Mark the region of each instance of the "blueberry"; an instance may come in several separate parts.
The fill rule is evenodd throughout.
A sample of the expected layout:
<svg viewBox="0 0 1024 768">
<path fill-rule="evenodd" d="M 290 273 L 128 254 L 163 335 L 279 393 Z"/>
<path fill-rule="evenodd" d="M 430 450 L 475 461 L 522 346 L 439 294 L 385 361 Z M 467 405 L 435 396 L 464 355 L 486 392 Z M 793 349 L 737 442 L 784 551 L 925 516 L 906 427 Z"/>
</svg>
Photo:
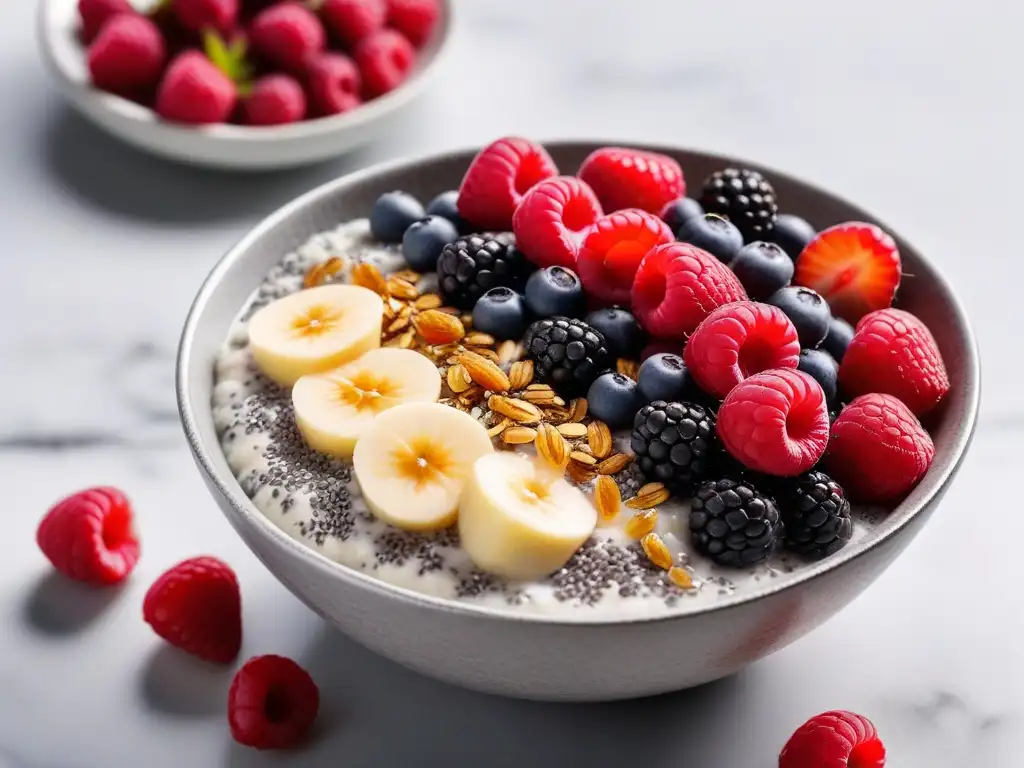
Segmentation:
<svg viewBox="0 0 1024 768">
<path fill-rule="evenodd" d="M 424 217 L 425 212 L 420 202 L 407 193 L 399 191 L 393 191 L 381 195 L 374 204 L 370 216 L 370 230 L 375 239 L 383 243 L 401 243 L 405 230 L 414 222 Z"/>
<path fill-rule="evenodd" d="M 671 341 L 659 339 L 654 339 L 647 344 L 640 352 L 639 361 L 642 363 L 654 355 L 661 353 L 666 353 L 681 354 L 682 343 L 678 341 Z"/>
<path fill-rule="evenodd" d="M 744 287 L 750 299 L 757 301 L 764 299 L 790 283 L 794 273 L 794 263 L 778 244 L 756 241 L 742 247 L 730 265 L 733 271 Z"/>
<path fill-rule="evenodd" d="M 443 247 L 458 238 L 458 233 L 454 224 L 446 219 L 435 215 L 431 215 L 414 222 L 406 229 L 402 239 L 402 249 L 405 260 L 412 269 L 422 272 L 432 272 L 436 270 L 437 262 Z"/>
<path fill-rule="evenodd" d="M 704 210 L 697 200 L 686 197 L 681 197 L 667 204 L 662 210 L 660 216 L 673 232 L 678 232 L 681 227 L 691 219 L 704 215 Z"/>
<path fill-rule="evenodd" d="M 798 370 L 805 372 L 816 380 L 821 386 L 826 398 L 830 402 L 834 401 L 837 391 L 838 365 L 833 357 L 825 351 L 813 349 L 806 349 L 801 351 L 798 363 Z"/>
<path fill-rule="evenodd" d="M 678 402 L 686 399 L 685 395 L 690 386 L 690 376 L 680 355 L 669 353 L 660 353 L 652 356 L 642 363 L 638 372 L 638 388 L 646 403 L 658 400 L 669 402 Z"/>
<path fill-rule="evenodd" d="M 620 358 L 635 359 L 644 342 L 644 334 L 634 316 L 626 310 L 616 307 L 594 310 L 586 316 L 585 322 L 603 334 L 606 340 L 606 346 L 613 357 Z"/>
<path fill-rule="evenodd" d="M 440 194 L 433 198 L 426 207 L 426 213 L 429 215 L 434 215 L 442 217 L 450 221 L 461 233 L 465 230 L 466 224 L 460 215 L 457 208 L 458 190 L 452 190 Z"/>
<path fill-rule="evenodd" d="M 597 378 L 590 387 L 587 394 L 588 411 L 591 416 L 605 423 L 612 429 L 622 429 L 630 426 L 642 404 L 636 383 L 624 375 L 613 372 L 606 372 Z"/>
<path fill-rule="evenodd" d="M 854 335 L 854 327 L 841 318 L 833 317 L 830 321 L 827 334 L 822 344 L 822 348 L 830 354 L 836 361 L 841 362 Z"/>
<path fill-rule="evenodd" d="M 473 329 L 488 334 L 500 340 L 522 338 L 527 325 L 527 314 L 526 307 L 521 296 L 510 288 L 504 287 L 495 287 L 485 292 L 477 301 L 473 309 L 472 318 Z"/>
<path fill-rule="evenodd" d="M 585 299 L 580 281 L 575 272 L 560 266 L 551 266 L 533 273 L 527 281 L 525 289 L 525 300 L 527 306 L 534 316 L 541 318 L 560 316 L 579 318 L 585 312 Z"/>
<path fill-rule="evenodd" d="M 715 214 L 706 214 L 688 220 L 677 233 L 677 240 L 694 245 L 710 253 L 724 263 L 729 264 L 743 245 L 743 237 L 739 230 L 728 220 Z"/>
<path fill-rule="evenodd" d="M 775 225 L 770 235 L 771 240 L 778 245 L 794 260 L 799 256 L 806 246 L 817 234 L 814 228 L 802 218 L 789 214 L 782 214 L 777 216 Z"/>
<path fill-rule="evenodd" d="M 781 289 L 769 297 L 764 301 L 781 309 L 789 318 L 796 328 L 802 348 L 814 349 L 819 346 L 827 334 L 831 317 L 830 309 L 826 301 L 814 291 L 803 287 L 791 286 Z"/>
</svg>

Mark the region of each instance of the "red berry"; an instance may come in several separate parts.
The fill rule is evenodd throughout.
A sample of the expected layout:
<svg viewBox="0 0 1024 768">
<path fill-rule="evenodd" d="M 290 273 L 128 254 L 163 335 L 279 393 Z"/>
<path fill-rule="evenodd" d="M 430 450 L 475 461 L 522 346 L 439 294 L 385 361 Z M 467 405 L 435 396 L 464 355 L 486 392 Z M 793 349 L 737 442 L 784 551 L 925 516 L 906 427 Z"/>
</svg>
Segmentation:
<svg viewBox="0 0 1024 768">
<path fill-rule="evenodd" d="M 515 137 L 506 137 L 493 142 L 477 154 L 462 180 L 457 200 L 458 213 L 464 218 L 481 229 L 508 231 L 512 229 L 513 215 L 524 194 L 537 183 L 558 174 L 558 170 L 554 162 L 543 147 L 526 139 Z"/>
<path fill-rule="evenodd" d="M 234 83 L 202 54 L 196 51 L 184 51 L 171 62 L 158 89 L 155 108 L 159 115 L 167 120 L 189 124 L 207 124 L 227 121 L 237 102 L 237 91 Z"/>
<path fill-rule="evenodd" d="M 307 74 L 311 109 L 317 115 L 324 116 L 344 113 L 360 105 L 360 79 L 358 69 L 352 60 L 343 54 L 335 53 L 323 53 L 316 58 L 311 65 Z"/>
<path fill-rule="evenodd" d="M 400 32 L 411 42 L 418 47 L 424 44 L 430 36 L 439 17 L 440 11 L 438 0 L 387 0 L 387 21 L 389 25 Z"/>
<path fill-rule="evenodd" d="M 327 30 L 342 44 L 351 48 L 365 38 L 383 28 L 386 16 L 385 0 L 325 0 L 320 8 L 320 15 Z"/>
<path fill-rule="evenodd" d="M 678 162 L 666 155 L 621 147 L 605 147 L 592 152 L 581 165 L 578 175 L 593 188 L 606 211 L 613 211 L 625 208 L 638 208 L 657 215 L 667 203 L 685 195 L 685 184 L 682 170 Z"/>
<path fill-rule="evenodd" d="M 896 396 L 914 413 L 919 416 L 933 409 L 949 391 L 950 383 L 944 363 L 934 338 L 926 326 L 915 316 L 903 310 L 889 308 L 876 311 L 864 316 L 857 325 L 855 334 L 843 358 L 839 371 L 840 383 L 845 394 L 851 397 L 874 392 L 886 393 Z"/>
<path fill-rule="evenodd" d="M 378 97 L 395 89 L 407 78 L 415 61 L 416 54 L 411 44 L 398 32 L 388 29 L 383 29 L 364 39 L 355 50 L 354 59 L 360 71 L 363 95 L 367 99 Z"/>
<path fill-rule="evenodd" d="M 251 658 L 237 672 L 230 686 L 228 697 L 228 715 L 232 737 L 240 744 L 259 749 L 285 749 L 297 745 L 306 737 L 316 718 L 319 707 L 319 689 L 308 673 L 294 661 L 277 655 L 265 655 Z"/>
<path fill-rule="evenodd" d="M 607 215 L 597 221 L 585 238 L 579 252 L 576 268 L 588 296 L 611 303 L 628 304 L 632 285 L 640 263 L 649 250 L 657 245 L 671 243 L 674 239 L 672 231 L 659 217 L 638 209 L 627 209 Z"/>
<path fill-rule="evenodd" d="M 517 246 L 531 263 L 541 267 L 558 265 L 572 269 L 576 268 L 576 258 L 583 236 L 602 214 L 599 202 L 587 185 L 574 177 L 559 176 L 542 181 L 527 191 L 513 214 L 513 228 Z"/>
<path fill-rule="evenodd" d="M 231 32 L 236 25 L 239 9 L 239 0 L 172 0 L 173 9 L 178 19 L 185 28 L 197 33 L 210 29 L 223 33 Z"/>
<path fill-rule="evenodd" d="M 249 38 L 253 49 L 267 61 L 287 71 L 297 74 L 304 72 L 311 60 L 325 49 L 326 35 L 322 24 L 314 13 L 298 3 L 286 2 L 269 7 L 258 14 L 250 25 Z"/>
<path fill-rule="evenodd" d="M 229 566 L 214 557 L 202 556 L 183 561 L 164 573 L 154 582 L 145 595 L 143 606 L 144 619 L 160 637 L 172 645 L 201 658 L 218 663 L 228 663 L 236 657 L 241 645 L 242 633 L 240 592 L 235 574 Z"/>
<path fill-rule="evenodd" d="M 91 43 L 108 20 L 120 13 L 135 14 L 136 12 L 128 0 L 78 0 L 78 12 L 81 20 L 82 32 L 82 38 L 86 44 Z"/>
<path fill-rule="evenodd" d="M 710 313 L 698 326 L 690 337 L 684 350 L 684 359 L 688 370 L 702 389 L 722 399 L 739 383 L 749 377 L 769 369 L 796 368 L 799 362 L 800 346 L 797 331 L 788 317 L 777 307 L 761 303 L 742 301 L 722 306 Z"/>
<path fill-rule="evenodd" d="M 93 84 L 100 89 L 119 94 L 133 94 L 155 85 L 160 76 L 166 55 L 165 43 L 161 34 L 154 23 L 142 16 L 123 14 L 109 19 L 88 49 L 88 64 Z"/>
<path fill-rule="evenodd" d="M 819 233 L 806 247 L 796 261 L 793 284 L 812 288 L 828 301 L 833 314 L 855 324 L 865 313 L 891 306 L 901 279 L 901 259 L 896 245 L 892 238 L 875 225 L 857 222 L 835 225 Z"/>
<path fill-rule="evenodd" d="M 301 85 L 291 76 L 280 74 L 272 74 L 263 77 L 256 81 L 251 92 L 242 103 L 244 122 L 249 125 L 264 126 L 292 123 L 303 119 L 306 112 L 306 99 Z"/>
<path fill-rule="evenodd" d="M 930 467 L 935 451 L 931 437 L 903 402 L 889 394 L 873 393 L 857 397 L 842 409 L 831 430 L 831 438 L 824 460 L 828 473 L 842 485 L 850 499 L 869 503 L 892 500 L 905 494 L 917 484 Z"/>
<path fill-rule="evenodd" d="M 656 354 L 665 353 L 674 354 L 681 357 L 683 353 L 683 348 L 679 342 L 671 340 L 655 339 L 646 344 L 639 354 L 639 362 L 642 363 L 650 357 Z"/>
<path fill-rule="evenodd" d="M 74 580 L 97 585 L 109 585 L 120 581 L 132 571 L 140 555 L 140 546 L 133 527 L 133 512 L 129 501 L 118 488 L 98 487 L 79 492 L 60 501 L 49 510 L 40 523 L 36 535 L 37 544 L 56 570 Z"/>
<path fill-rule="evenodd" d="M 642 260 L 631 289 L 632 310 L 644 329 L 656 337 L 684 341 L 710 312 L 722 305 L 747 299 L 744 289 L 733 273 L 717 259 L 702 249 L 683 243 L 670 243 L 654 247 Z"/>
<path fill-rule="evenodd" d="M 783 749 L 779 758 L 779 768 L 885 768 L 885 749 L 872 722 L 865 717 L 846 711 L 829 711 L 813 717 L 796 730 Z"/>
</svg>

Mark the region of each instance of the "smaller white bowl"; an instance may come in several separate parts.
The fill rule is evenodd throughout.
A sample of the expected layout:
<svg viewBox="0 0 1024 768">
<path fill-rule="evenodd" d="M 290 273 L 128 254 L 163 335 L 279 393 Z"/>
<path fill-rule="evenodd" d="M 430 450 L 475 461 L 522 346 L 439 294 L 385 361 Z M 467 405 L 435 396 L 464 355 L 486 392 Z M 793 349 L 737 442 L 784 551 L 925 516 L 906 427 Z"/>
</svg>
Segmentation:
<svg viewBox="0 0 1024 768">
<path fill-rule="evenodd" d="M 232 170 L 264 170 L 292 167 L 334 158 L 367 143 L 386 130 L 423 91 L 437 71 L 442 54 L 449 48 L 452 25 L 450 0 L 440 0 L 441 14 L 431 40 L 420 50 L 416 68 L 399 88 L 346 114 L 272 127 L 250 127 L 225 124 L 189 127 L 162 121 L 152 110 L 120 97 L 98 90 L 90 84 L 85 48 L 78 38 L 77 0 L 41 0 L 38 12 L 38 38 L 43 57 L 61 91 L 78 111 L 104 130 L 138 148 L 163 157 L 195 165 Z"/>
</svg>

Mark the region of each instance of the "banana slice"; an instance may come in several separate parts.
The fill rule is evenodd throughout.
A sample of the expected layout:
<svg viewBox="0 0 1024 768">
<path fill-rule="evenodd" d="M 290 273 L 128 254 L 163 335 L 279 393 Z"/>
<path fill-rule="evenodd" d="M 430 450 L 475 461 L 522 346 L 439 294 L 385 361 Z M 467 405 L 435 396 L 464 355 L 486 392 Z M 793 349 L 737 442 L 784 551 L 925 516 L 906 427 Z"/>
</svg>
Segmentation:
<svg viewBox="0 0 1024 768">
<path fill-rule="evenodd" d="M 597 511 L 583 493 L 536 459 L 510 452 L 500 452 L 482 457 L 476 462 L 461 499 L 458 517 L 462 547 L 479 568 L 510 579 L 527 580 L 545 576 L 559 569 L 589 537 L 597 525 Z"/>
<path fill-rule="evenodd" d="M 356 442 L 380 413 L 406 402 L 436 402 L 441 391 L 441 377 L 434 363 L 416 351 L 393 348 L 377 348 L 369 351 L 356 360 L 328 372 L 303 376 L 293 385 L 292 396 L 296 424 L 307 444 L 316 451 L 343 459 L 351 459 Z"/>
<path fill-rule="evenodd" d="M 356 444 L 352 461 L 362 494 L 371 512 L 387 523 L 411 531 L 437 530 L 451 525 L 456 520 L 460 495 L 477 458 L 493 452 L 493 446 L 485 428 L 468 414 L 438 403 L 405 403 L 380 413 Z"/>
<path fill-rule="evenodd" d="M 282 386 L 290 386 L 302 376 L 325 371 L 357 358 L 368 350 L 379 347 L 383 314 L 383 302 L 380 296 L 366 288 L 352 285 L 329 285 L 300 291 L 275 301 L 256 312 L 249 322 L 249 343 L 256 362 L 264 374 Z"/>
</svg>

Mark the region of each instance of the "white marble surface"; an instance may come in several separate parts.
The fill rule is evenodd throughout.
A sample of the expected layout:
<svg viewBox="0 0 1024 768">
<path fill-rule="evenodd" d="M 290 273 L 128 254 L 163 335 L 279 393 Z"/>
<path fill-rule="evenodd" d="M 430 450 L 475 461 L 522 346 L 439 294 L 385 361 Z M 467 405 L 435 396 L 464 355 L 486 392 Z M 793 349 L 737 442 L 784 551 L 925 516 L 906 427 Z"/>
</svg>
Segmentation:
<svg viewBox="0 0 1024 768">
<path fill-rule="evenodd" d="M 10 549 L 0 563 L 0 768 L 175 768 L 179 766 L 604 765 L 620 760 L 652 766 L 771 766 L 788 733 L 808 716 L 828 708 L 853 708 L 875 719 L 896 766 L 1018 766 L 1024 714 L 1024 627 L 1015 554 L 1024 526 L 1010 478 L 1019 468 L 1024 407 L 1018 395 L 1021 258 L 1019 251 L 1024 108 L 1012 72 L 1022 70 L 1024 7 L 1002 0 L 838 3 L 809 0 L 735 0 L 729 3 L 460 0 L 459 38 L 441 84 L 400 131 L 371 149 L 326 167 L 252 178 L 210 174 L 165 164 L 119 146 L 72 115 L 46 81 L 31 38 L 34 3 L 4 3 L 0 15 L 0 248 L 4 297 L 0 304 L 0 466 Z M 539 137 L 589 136 L 676 142 L 753 156 L 832 187 L 893 221 L 948 272 L 971 310 L 984 352 L 983 424 L 960 476 L 926 531 L 865 595 L 824 628 L 737 677 L 699 690 L 640 702 L 592 706 L 558 706 L 499 700 L 445 687 L 394 666 L 333 633 L 270 577 L 233 534 L 207 496 L 179 434 L 172 394 L 173 349 L 192 294 L 217 257 L 258 218 L 303 189 L 377 159 L 481 142 L 511 131 Z M 148 583 L 172 561 L 207 551 L 236 565 L 245 595 L 245 654 L 285 652 L 308 666 L 326 694 L 321 729 L 309 749 L 281 758 L 232 747 L 222 711 L 230 671 L 215 672 L 164 648 L 141 621 L 140 600 Z M 144 538 L 144 557 L 129 585 L 99 596 L 52 578 L 33 542 L 35 524 L 51 500 L 97 481 L 119 484 L 135 499 Z"/>
</svg>

